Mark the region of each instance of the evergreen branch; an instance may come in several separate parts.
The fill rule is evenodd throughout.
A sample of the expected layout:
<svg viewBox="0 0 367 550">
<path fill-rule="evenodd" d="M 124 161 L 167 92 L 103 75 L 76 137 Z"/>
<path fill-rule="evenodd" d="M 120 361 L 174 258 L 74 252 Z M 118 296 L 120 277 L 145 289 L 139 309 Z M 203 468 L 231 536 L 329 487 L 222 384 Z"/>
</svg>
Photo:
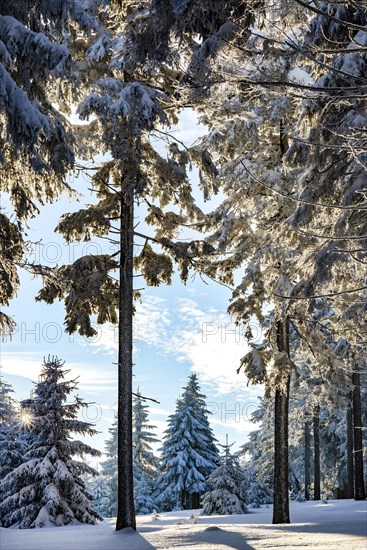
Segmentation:
<svg viewBox="0 0 367 550">
<path fill-rule="evenodd" d="M 120 244 L 120 241 L 106 236 L 98 236 L 99 240 L 100 239 L 108 240 L 110 243 L 115 244 Z"/>
<path fill-rule="evenodd" d="M 152 135 L 154 135 L 154 133 L 158 133 L 162 135 L 167 136 L 172 139 L 178 143 L 187 151 L 189 151 L 189 147 L 186 146 L 185 143 L 177 138 L 171 133 L 165 130 L 166 131 L 162 131 L 158 129 L 154 129 L 154 132 L 152 132 Z"/>
<path fill-rule="evenodd" d="M 135 235 L 142 238 L 146 240 L 149 240 L 158 244 L 161 244 L 159 240 L 153 237 L 134 231 L 134 235 Z"/>
<path fill-rule="evenodd" d="M 331 92 L 341 92 L 351 90 L 360 91 L 363 87 L 363 89 L 367 89 L 367 85 L 352 86 L 338 87 L 322 87 L 307 85 L 293 82 L 278 80 L 273 81 L 269 80 L 261 80 L 242 79 L 234 81 L 247 86 L 254 86 L 258 85 L 266 87 L 282 87 L 307 90 L 309 91 L 327 94 Z M 356 96 L 360 98 L 360 95 Z M 343 98 L 345 96 L 340 96 Z"/>
<path fill-rule="evenodd" d="M 337 292 L 327 293 L 316 295 L 305 296 L 301 297 L 297 296 L 282 295 L 274 292 L 273 295 L 279 298 L 282 298 L 288 300 L 310 300 L 314 299 L 332 297 L 347 294 L 358 292 L 363 290 L 367 290 L 367 286 L 364 286 L 353 289 L 340 291 Z M 366 303 L 366 301 L 361 301 L 361 303 Z"/>
<path fill-rule="evenodd" d="M 316 356 L 311 345 L 308 341 L 306 337 L 300 332 L 298 328 L 293 321 L 292 321 L 290 317 L 289 320 L 293 328 L 298 335 L 306 344 L 310 351 L 314 358 L 315 357 L 316 359 Z"/>
<path fill-rule="evenodd" d="M 334 251 L 332 252 L 347 253 L 353 254 L 358 253 L 367 253 L 367 249 L 366 248 L 352 249 L 340 249 L 336 248 L 332 250 Z"/>
<path fill-rule="evenodd" d="M 303 0 L 295 0 L 295 2 L 312 11 L 322 16 L 326 19 L 334 21 L 342 25 L 351 29 L 360 30 L 366 31 L 366 27 L 349 22 L 336 17 L 324 12 L 320 9 L 315 6 L 314 2 L 307 2 Z"/>
<path fill-rule="evenodd" d="M 318 233 L 312 233 L 293 226 L 294 230 L 306 235 L 316 238 L 317 238 L 334 241 L 360 240 L 365 240 L 367 239 L 367 235 L 355 236 L 357 235 L 347 235 L 343 237 L 329 235 L 329 236 L 317 234 Z"/>
<path fill-rule="evenodd" d="M 318 206 L 332 209 L 347 210 L 354 210 L 352 211 L 361 210 L 367 210 L 367 206 L 365 207 L 351 206 L 331 205 L 326 203 L 322 203 L 311 201 L 304 200 L 297 197 L 294 197 L 288 194 L 272 188 L 272 187 L 266 184 L 254 175 L 245 165 L 242 159 L 240 161 L 246 171 L 254 181 L 270 191 L 283 197 L 298 203 L 305 204 L 313 206 Z"/>
<path fill-rule="evenodd" d="M 358 258 L 352 253 L 350 253 L 352 258 L 357 262 L 363 264 L 363 265 L 367 265 L 367 262 L 362 260 Z"/>
<path fill-rule="evenodd" d="M 328 144 L 313 142 L 301 138 L 289 135 L 289 139 L 313 147 L 319 147 L 325 149 L 331 149 L 344 150 L 351 151 L 351 145 L 332 144 L 326 145 Z M 358 146 L 354 146 L 354 148 L 360 148 L 361 152 L 364 152 L 366 149 L 366 145 L 362 145 Z M 348 136 L 348 141 L 354 139 L 359 141 L 362 139 L 359 137 Z M 342 138 L 346 138 L 346 136 L 339 136 Z"/>
<path fill-rule="evenodd" d="M 192 228 L 197 229 L 199 232 L 202 227 L 204 223 L 205 222 L 201 221 L 194 223 L 190 224 L 181 222 L 177 222 L 173 220 L 170 220 L 170 223 L 175 223 L 177 227 L 181 227 Z M 162 211 L 162 213 L 155 211 L 154 216 L 161 219 L 165 220 L 165 215 Z M 153 208 L 154 205 L 145 197 L 144 196 L 144 201 L 148 206 L 149 208 Z"/>
<path fill-rule="evenodd" d="M 210 275 L 204 271 L 202 273 L 198 272 L 199 275 L 202 280 L 205 284 L 209 284 L 202 279 L 202 275 L 206 276 L 207 277 L 214 282 L 218 284 L 227 288 L 233 292 L 235 291 L 235 288 L 221 281 Z"/>
<path fill-rule="evenodd" d="M 351 78 L 359 81 L 362 80 L 366 80 L 366 79 L 341 70 L 327 64 L 321 61 L 308 53 L 308 49 L 301 45 L 297 41 L 293 39 L 288 35 L 273 22 L 268 19 L 268 22 L 280 32 L 282 33 L 286 40 L 286 44 L 299 54 L 304 56 L 305 58 L 326 70 L 348 78 Z M 321 53 L 316 48 L 316 52 L 310 49 L 311 53 L 317 54 Z M 346 53 L 350 51 L 346 49 Z M 278 42 L 281 44 L 283 42 Z M 265 38 L 268 40 L 268 37 Z"/>
</svg>

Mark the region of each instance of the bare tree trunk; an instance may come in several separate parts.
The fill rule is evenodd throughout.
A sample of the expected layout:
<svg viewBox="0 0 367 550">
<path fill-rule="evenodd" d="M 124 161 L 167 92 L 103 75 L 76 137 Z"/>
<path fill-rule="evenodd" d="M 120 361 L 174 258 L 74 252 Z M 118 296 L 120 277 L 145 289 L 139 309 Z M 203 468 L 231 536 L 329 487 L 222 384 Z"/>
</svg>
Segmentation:
<svg viewBox="0 0 367 550">
<path fill-rule="evenodd" d="M 347 412 L 347 478 L 346 497 L 350 499 L 354 498 L 354 455 L 353 451 L 354 447 L 353 428 L 353 414 L 352 407 L 348 405 Z"/>
<path fill-rule="evenodd" d="M 308 501 L 310 500 L 311 470 L 311 430 L 310 421 L 307 419 L 304 426 L 304 486 L 305 500 Z"/>
<path fill-rule="evenodd" d="M 284 372 L 279 373 L 279 377 L 280 383 L 276 389 L 275 396 L 274 459 L 274 488 L 273 511 L 273 524 L 290 523 L 289 510 L 289 482 L 288 459 L 288 422 L 289 400 L 290 378 L 289 369 Z M 289 321 L 287 317 L 284 321 L 279 321 L 277 325 L 277 342 L 279 353 L 285 352 L 289 358 Z"/>
<path fill-rule="evenodd" d="M 320 468 L 320 409 L 317 405 L 314 410 L 313 419 L 313 427 L 314 449 L 314 500 L 320 500 L 321 496 L 321 491 Z"/>
<path fill-rule="evenodd" d="M 360 374 L 358 370 L 354 370 L 352 374 L 353 396 L 353 411 L 354 433 L 354 496 L 355 500 L 366 500 L 366 495 L 364 481 L 363 447 L 362 440 L 362 422 L 361 403 Z M 354 369 L 358 369 L 358 365 L 356 365 Z"/>
<path fill-rule="evenodd" d="M 133 341 L 133 259 L 134 227 L 134 189 L 131 181 L 122 182 L 121 190 L 120 233 L 119 304 L 118 351 L 118 490 L 116 531 L 128 527 L 136 529 L 136 523 L 134 503 L 133 480 L 132 433 L 132 369 L 133 363 L 132 359 Z"/>
</svg>

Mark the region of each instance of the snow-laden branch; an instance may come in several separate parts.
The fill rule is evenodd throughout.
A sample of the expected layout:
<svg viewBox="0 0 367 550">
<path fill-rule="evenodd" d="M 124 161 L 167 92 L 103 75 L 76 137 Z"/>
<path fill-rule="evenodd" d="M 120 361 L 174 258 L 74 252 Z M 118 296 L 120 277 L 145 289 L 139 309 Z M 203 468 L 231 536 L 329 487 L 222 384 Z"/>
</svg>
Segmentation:
<svg viewBox="0 0 367 550">
<path fill-rule="evenodd" d="M 275 189 L 265 183 L 255 176 L 246 166 L 242 159 L 240 161 L 246 171 L 254 181 L 259 184 L 273 193 L 277 194 L 295 202 L 309 205 L 313 206 L 317 206 L 326 208 L 344 210 L 354 210 L 352 211 L 361 210 L 367 210 L 367 206 L 352 206 L 332 205 L 327 203 L 323 203 L 305 200 L 288 194 Z M 326 238 L 331 238 L 330 236 Z"/>
</svg>

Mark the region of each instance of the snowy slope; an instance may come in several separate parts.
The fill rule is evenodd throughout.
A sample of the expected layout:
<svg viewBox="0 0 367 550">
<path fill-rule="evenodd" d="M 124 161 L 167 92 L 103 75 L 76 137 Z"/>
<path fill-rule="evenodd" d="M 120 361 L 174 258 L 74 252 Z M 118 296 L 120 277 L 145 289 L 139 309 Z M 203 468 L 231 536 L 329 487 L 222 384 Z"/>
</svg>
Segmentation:
<svg viewBox="0 0 367 550">
<path fill-rule="evenodd" d="M 1 550 L 71 550 L 167 550 L 172 549 L 219 550 L 236 550 L 287 549 L 302 548 L 322 550 L 366 550 L 367 520 L 367 502 L 344 501 L 330 501 L 326 504 L 313 502 L 291 504 L 291 525 L 271 526 L 272 507 L 252 510 L 250 514 L 234 516 L 199 516 L 197 524 L 191 524 L 189 511 L 160 514 L 158 519 L 153 520 L 151 516 L 138 516 L 138 533 L 128 530 L 117 533 L 113 530 L 112 519 L 98 526 L 78 525 L 30 530 L 1 529 Z"/>
</svg>

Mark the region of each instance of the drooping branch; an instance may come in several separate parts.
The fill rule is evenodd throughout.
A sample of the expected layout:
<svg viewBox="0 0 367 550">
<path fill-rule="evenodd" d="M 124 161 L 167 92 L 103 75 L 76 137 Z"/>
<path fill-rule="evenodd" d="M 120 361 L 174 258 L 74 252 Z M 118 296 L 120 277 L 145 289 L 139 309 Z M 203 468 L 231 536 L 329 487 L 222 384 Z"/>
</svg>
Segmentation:
<svg viewBox="0 0 367 550">
<path fill-rule="evenodd" d="M 296 296 L 282 295 L 277 293 L 273 293 L 274 296 L 288 300 L 309 300 L 314 299 L 331 297 L 340 295 L 353 293 L 358 292 L 363 290 L 367 290 L 367 286 L 363 286 L 358 288 L 354 289 L 345 290 L 337 292 L 320 294 L 318 295 L 303 296 L 303 297 Z"/>
<path fill-rule="evenodd" d="M 265 188 L 274 193 L 295 202 L 308 205 L 341 210 L 367 210 L 367 206 L 363 207 L 355 206 L 350 206 L 332 205 L 327 203 L 323 203 L 305 200 L 288 194 L 275 189 L 265 183 L 258 178 L 247 168 L 242 159 L 240 161 L 245 170 L 256 183 L 258 183 Z M 315 235 L 309 234 L 312 236 L 319 236 Z M 332 237 L 326 237 L 329 239 Z M 302 230 L 297 229 L 301 232 Z"/>
</svg>

